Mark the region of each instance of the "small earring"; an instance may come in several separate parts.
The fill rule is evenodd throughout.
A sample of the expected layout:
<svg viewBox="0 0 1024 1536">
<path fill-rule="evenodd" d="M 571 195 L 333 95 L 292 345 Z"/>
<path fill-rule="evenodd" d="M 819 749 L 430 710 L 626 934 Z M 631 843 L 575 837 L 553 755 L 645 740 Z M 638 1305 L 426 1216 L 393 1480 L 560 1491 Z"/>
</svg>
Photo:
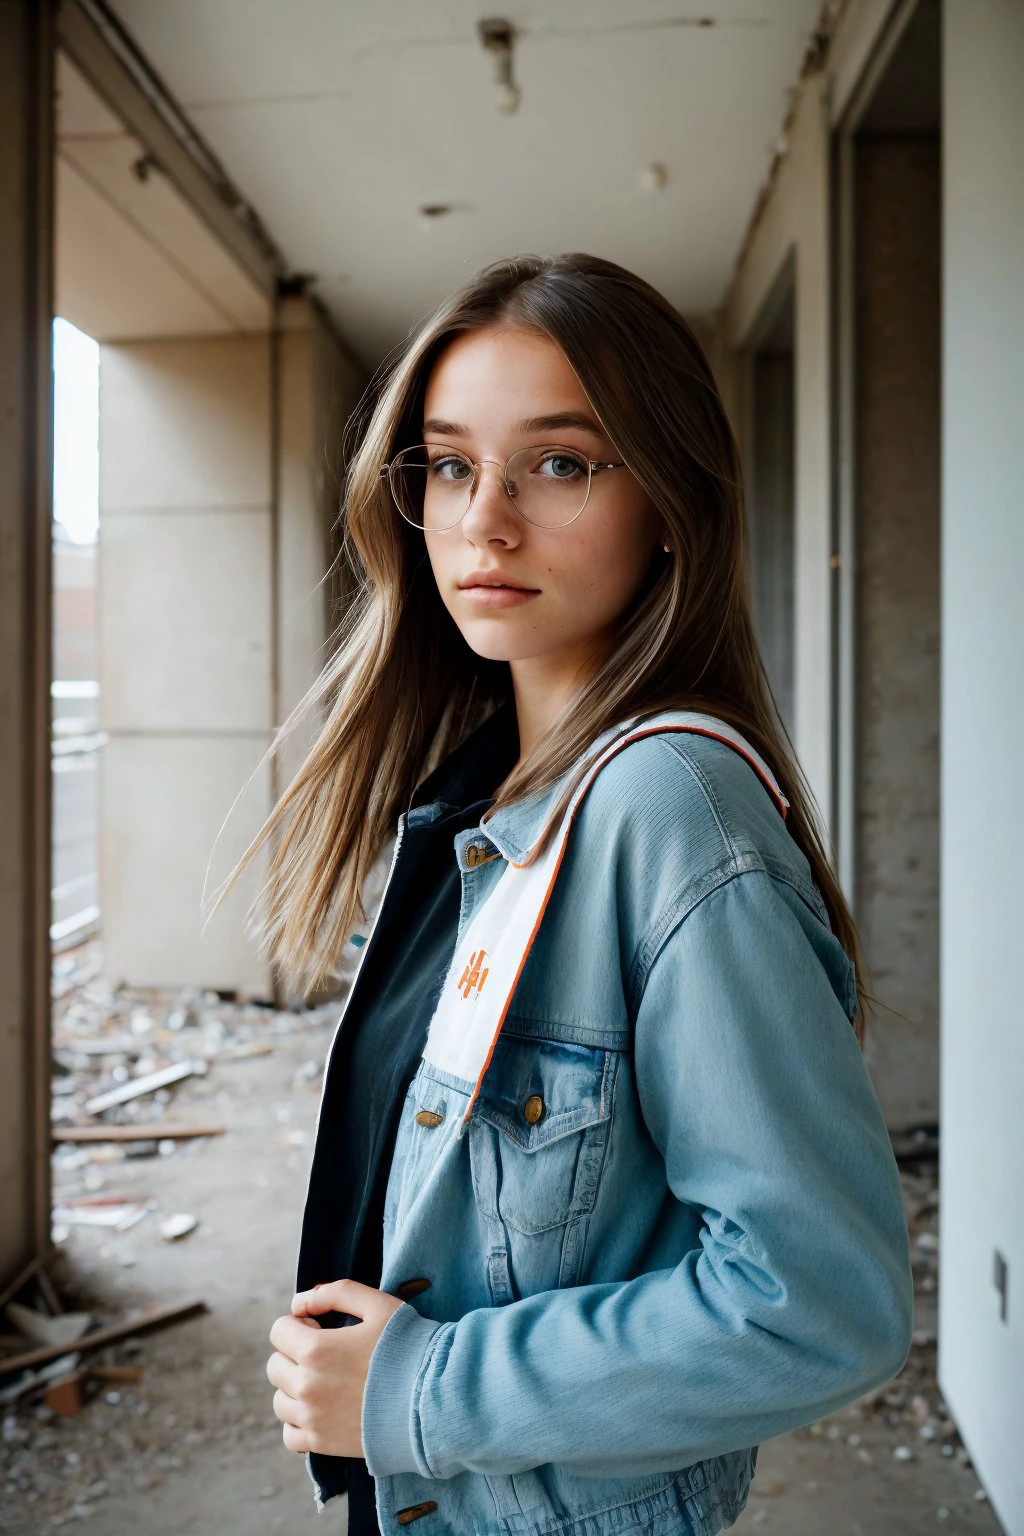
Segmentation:
<svg viewBox="0 0 1024 1536">
<path fill-rule="evenodd" d="M 663 544 L 662 549 L 667 553 L 671 553 L 671 546 L 668 544 Z"/>
</svg>

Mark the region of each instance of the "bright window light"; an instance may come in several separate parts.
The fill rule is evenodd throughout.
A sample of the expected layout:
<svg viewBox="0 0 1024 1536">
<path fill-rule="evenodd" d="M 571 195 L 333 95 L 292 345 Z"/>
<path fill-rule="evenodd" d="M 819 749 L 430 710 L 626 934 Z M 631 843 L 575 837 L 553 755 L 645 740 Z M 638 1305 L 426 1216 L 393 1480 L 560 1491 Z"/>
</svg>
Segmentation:
<svg viewBox="0 0 1024 1536">
<path fill-rule="evenodd" d="M 95 542 L 98 532 L 98 495 L 99 461 L 98 431 L 99 409 L 99 345 L 65 319 L 56 318 L 53 328 L 54 406 L 54 470 L 53 493 L 54 517 L 72 543 Z"/>
</svg>

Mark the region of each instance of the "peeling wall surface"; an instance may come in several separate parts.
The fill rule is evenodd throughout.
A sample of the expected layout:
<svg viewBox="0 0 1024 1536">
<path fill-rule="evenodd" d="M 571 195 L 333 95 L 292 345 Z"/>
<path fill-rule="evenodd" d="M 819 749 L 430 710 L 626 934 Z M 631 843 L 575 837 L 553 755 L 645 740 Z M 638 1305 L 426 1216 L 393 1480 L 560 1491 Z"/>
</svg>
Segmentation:
<svg viewBox="0 0 1024 1536">
<path fill-rule="evenodd" d="M 938 1118 L 939 647 L 940 163 L 937 135 L 864 136 L 855 143 L 855 233 L 857 614 L 856 913 L 869 970 L 869 988 L 880 1004 L 869 1024 L 866 1055 L 890 1128 Z"/>
</svg>

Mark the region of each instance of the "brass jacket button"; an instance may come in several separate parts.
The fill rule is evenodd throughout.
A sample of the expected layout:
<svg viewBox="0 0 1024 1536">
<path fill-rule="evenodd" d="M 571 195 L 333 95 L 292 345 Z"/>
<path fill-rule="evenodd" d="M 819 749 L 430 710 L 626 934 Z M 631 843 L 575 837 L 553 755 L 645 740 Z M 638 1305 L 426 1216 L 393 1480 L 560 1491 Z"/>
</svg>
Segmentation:
<svg viewBox="0 0 1024 1536">
<path fill-rule="evenodd" d="M 443 1114 L 427 1110 L 421 1110 L 416 1113 L 415 1118 L 417 1123 L 428 1128 L 434 1128 L 441 1124 L 444 1118 Z"/>
<path fill-rule="evenodd" d="M 396 1519 L 399 1524 L 404 1525 L 408 1524 L 431 1512 L 435 1511 L 438 1507 L 436 1501 L 424 1501 L 396 1512 Z"/>
<path fill-rule="evenodd" d="M 404 1298 L 417 1295 L 430 1288 L 432 1283 L 426 1278 L 414 1278 L 400 1284 L 396 1289 L 395 1294 L 400 1297 Z"/>
<path fill-rule="evenodd" d="M 536 1094 L 531 1096 L 526 1100 L 523 1111 L 526 1121 L 532 1125 L 539 1122 L 545 1111 L 543 1098 Z"/>
</svg>

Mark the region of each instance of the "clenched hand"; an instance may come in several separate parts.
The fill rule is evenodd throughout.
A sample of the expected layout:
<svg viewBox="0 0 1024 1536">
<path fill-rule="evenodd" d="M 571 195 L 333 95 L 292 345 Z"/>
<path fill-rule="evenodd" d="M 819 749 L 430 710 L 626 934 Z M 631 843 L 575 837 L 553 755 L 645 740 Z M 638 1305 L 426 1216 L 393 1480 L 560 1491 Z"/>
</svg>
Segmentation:
<svg viewBox="0 0 1024 1536">
<path fill-rule="evenodd" d="M 312 1451 L 337 1456 L 363 1456 L 361 1433 L 362 1402 L 371 1353 L 390 1316 L 406 1303 L 398 1298 L 350 1279 L 339 1279 L 293 1297 L 291 1314 L 277 1318 L 268 1336 L 275 1349 L 267 1364 L 267 1379 L 277 1388 L 273 1401 L 274 1412 L 283 1425 L 284 1447 L 300 1453 Z M 315 1316 L 337 1311 L 362 1319 L 358 1324 L 322 1329 Z"/>
</svg>

